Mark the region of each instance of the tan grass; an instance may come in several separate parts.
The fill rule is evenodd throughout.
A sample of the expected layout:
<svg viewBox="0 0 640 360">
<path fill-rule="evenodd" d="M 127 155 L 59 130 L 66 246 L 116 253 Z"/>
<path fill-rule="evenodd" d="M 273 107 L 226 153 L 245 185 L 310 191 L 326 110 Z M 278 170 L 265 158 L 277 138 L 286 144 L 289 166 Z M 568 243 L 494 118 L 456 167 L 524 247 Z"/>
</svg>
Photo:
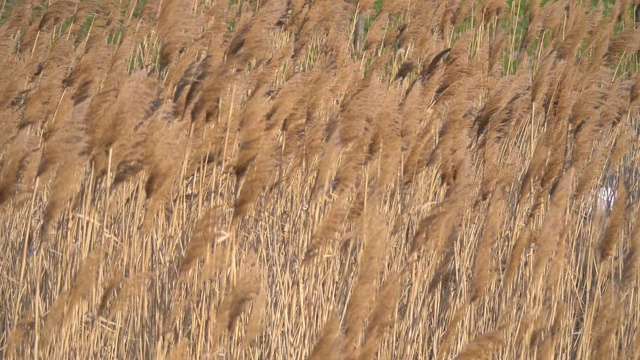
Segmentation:
<svg viewBox="0 0 640 360">
<path fill-rule="evenodd" d="M 3 1 L 0 7 L 0 252 L 0 357 L 44 359 L 91 358 L 269 359 L 634 358 L 640 345 L 639 285 L 638 136 L 640 88 L 638 65 L 639 35 L 630 1 L 577 2 L 431 1 L 238 0 L 88 1 L 57 0 L 47 2 Z M 597 192 L 612 175 L 618 180 L 613 209 L 598 208 Z"/>
</svg>

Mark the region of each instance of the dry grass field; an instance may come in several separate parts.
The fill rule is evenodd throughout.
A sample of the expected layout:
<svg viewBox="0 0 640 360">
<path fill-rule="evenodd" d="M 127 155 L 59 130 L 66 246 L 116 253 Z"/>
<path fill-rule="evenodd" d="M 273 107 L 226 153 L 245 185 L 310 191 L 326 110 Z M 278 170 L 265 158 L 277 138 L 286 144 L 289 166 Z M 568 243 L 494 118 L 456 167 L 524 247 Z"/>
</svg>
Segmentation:
<svg viewBox="0 0 640 360">
<path fill-rule="evenodd" d="M 640 359 L 640 170 L 640 77 L 638 73 L 640 34 L 634 11 L 640 1 L 297 0 L 0 0 L 0 263 L 0 359 Z M 611 205 L 597 199 L 605 183 L 616 196 Z"/>
</svg>

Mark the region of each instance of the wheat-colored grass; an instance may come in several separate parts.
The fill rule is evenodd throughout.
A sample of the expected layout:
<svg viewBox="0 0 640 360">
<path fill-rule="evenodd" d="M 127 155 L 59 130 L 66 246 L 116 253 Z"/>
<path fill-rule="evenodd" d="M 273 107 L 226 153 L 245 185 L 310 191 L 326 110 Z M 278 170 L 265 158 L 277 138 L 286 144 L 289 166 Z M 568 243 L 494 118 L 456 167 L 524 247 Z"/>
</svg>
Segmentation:
<svg viewBox="0 0 640 360">
<path fill-rule="evenodd" d="M 640 346 L 640 226 L 638 165 L 640 104 L 639 60 L 640 32 L 634 18 L 637 1 L 308 1 L 299 0 L 31 1 L 3 0 L 0 9 L 0 252 L 0 357 L 20 359 L 114 358 L 169 359 L 521 359 L 637 359 Z M 612 210 L 598 205 L 597 193 L 612 178 L 617 194 Z"/>
</svg>

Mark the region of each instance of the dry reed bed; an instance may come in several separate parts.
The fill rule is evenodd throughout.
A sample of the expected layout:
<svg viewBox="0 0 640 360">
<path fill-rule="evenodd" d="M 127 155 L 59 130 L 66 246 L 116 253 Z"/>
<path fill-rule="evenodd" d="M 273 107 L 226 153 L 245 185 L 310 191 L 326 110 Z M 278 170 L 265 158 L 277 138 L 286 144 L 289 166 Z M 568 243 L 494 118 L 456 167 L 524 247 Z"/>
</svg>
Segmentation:
<svg viewBox="0 0 640 360">
<path fill-rule="evenodd" d="M 5 255 L 0 262 L 0 345 L 6 358 L 399 358 L 637 358 L 640 349 L 637 204 L 638 119 L 640 84 L 636 72 L 640 33 L 634 26 L 631 0 L 593 7 L 579 2 L 519 2 L 510 7 L 500 1 L 238 1 L 192 2 L 177 0 L 138 2 L 56 0 L 51 2 L 4 2 L 0 32 L 0 115 L 0 249 Z M 612 211 L 598 210 L 596 192 L 607 176 L 620 178 Z"/>
</svg>

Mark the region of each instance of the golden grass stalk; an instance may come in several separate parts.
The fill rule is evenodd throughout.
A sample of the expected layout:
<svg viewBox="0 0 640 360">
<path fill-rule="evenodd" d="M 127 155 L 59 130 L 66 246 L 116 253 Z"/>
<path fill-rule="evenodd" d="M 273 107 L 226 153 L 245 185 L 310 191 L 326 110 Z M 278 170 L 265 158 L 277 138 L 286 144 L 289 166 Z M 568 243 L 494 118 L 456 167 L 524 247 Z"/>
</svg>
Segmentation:
<svg viewBox="0 0 640 360">
<path fill-rule="evenodd" d="M 380 294 L 371 314 L 369 322 L 365 330 L 364 338 L 365 338 L 360 355 L 360 359 L 368 359 L 375 358 L 377 352 L 383 339 L 384 335 L 394 324 L 396 308 L 399 298 L 401 290 L 401 276 L 398 274 L 391 274 L 385 281 L 380 290 Z"/>
<path fill-rule="evenodd" d="M 628 205 L 628 193 L 623 181 L 620 181 L 616 194 L 616 198 L 612 212 L 609 217 L 607 227 L 599 246 L 600 260 L 603 261 L 610 257 L 613 253 L 616 245 L 618 243 L 624 229 L 626 209 Z"/>
<path fill-rule="evenodd" d="M 372 196 L 368 201 L 371 205 L 365 205 L 363 216 L 363 222 L 364 232 L 362 254 L 360 260 L 360 267 L 354 289 L 347 305 L 346 311 L 345 350 L 348 358 L 357 357 L 356 355 L 360 350 L 360 339 L 365 328 L 365 319 L 368 319 L 374 306 L 374 298 L 386 261 L 384 250 L 388 242 L 388 228 L 376 207 L 379 200 L 378 196 Z"/>
<path fill-rule="evenodd" d="M 183 274 L 187 272 L 194 267 L 197 263 L 210 249 L 212 236 L 219 230 L 220 222 L 220 208 L 212 208 L 205 212 L 198 221 L 192 233 L 191 238 L 186 250 L 184 257 L 180 266 L 180 273 Z"/>
</svg>

